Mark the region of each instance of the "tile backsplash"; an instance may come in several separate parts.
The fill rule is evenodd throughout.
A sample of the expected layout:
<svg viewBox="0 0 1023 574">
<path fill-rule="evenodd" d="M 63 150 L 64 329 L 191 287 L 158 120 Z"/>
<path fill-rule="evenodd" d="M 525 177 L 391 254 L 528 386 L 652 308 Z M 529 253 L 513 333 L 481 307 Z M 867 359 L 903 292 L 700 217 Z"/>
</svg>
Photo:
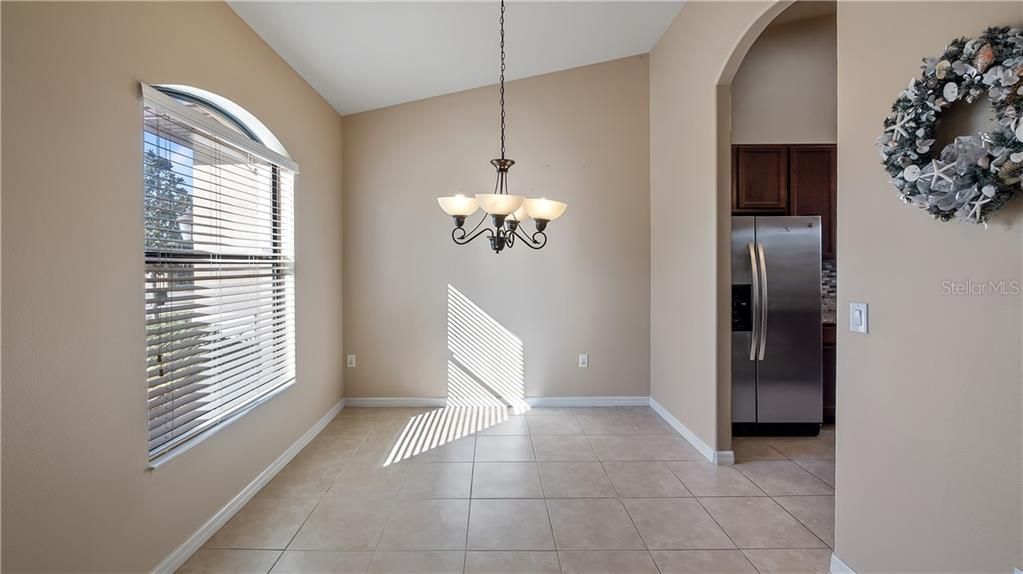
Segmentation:
<svg viewBox="0 0 1023 574">
<path fill-rule="evenodd" d="M 824 259 L 822 262 L 822 298 L 827 299 L 835 299 L 837 294 L 837 265 L 835 260 L 831 259 Z"/>
<path fill-rule="evenodd" d="M 821 288 L 822 322 L 827 323 L 836 323 L 837 292 L 837 266 L 835 260 L 831 259 L 824 259 L 822 262 L 822 279 Z"/>
</svg>

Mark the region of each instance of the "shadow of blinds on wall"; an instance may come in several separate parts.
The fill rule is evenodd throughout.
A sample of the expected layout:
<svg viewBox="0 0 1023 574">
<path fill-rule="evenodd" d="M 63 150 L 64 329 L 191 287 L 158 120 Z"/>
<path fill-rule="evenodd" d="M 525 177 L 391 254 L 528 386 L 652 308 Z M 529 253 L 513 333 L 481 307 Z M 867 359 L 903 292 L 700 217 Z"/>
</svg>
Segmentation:
<svg viewBox="0 0 1023 574">
<path fill-rule="evenodd" d="M 149 86 L 143 86 L 144 114 L 143 130 L 145 297 L 149 465 L 160 465 L 295 382 L 293 181 L 297 166 L 290 160 Z"/>
</svg>

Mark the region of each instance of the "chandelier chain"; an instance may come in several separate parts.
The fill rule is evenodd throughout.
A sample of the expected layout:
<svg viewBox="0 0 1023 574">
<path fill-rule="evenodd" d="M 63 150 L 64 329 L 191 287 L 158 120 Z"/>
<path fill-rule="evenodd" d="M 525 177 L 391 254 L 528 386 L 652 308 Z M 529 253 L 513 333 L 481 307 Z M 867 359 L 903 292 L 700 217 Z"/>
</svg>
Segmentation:
<svg viewBox="0 0 1023 574">
<path fill-rule="evenodd" d="M 500 124 L 501 150 L 501 159 L 505 159 L 505 90 L 504 86 L 505 74 L 505 34 L 504 30 L 505 12 L 505 1 L 501 0 L 500 9 L 500 86 L 499 90 L 500 94 Z"/>
</svg>

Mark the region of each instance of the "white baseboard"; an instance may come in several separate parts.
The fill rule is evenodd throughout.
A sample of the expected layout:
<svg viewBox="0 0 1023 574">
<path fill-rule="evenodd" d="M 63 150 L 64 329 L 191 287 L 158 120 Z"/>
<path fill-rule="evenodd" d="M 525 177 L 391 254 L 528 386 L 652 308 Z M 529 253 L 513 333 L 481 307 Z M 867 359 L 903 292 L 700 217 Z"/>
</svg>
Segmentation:
<svg viewBox="0 0 1023 574">
<path fill-rule="evenodd" d="M 229 502 L 217 512 L 182 544 L 153 568 L 152 574 L 172 574 L 235 514 L 310 442 L 320 433 L 323 429 L 346 405 L 347 400 L 343 399 L 336 404 L 293 444 Z"/>
<path fill-rule="evenodd" d="M 423 408 L 442 407 L 446 406 L 446 398 L 442 397 L 349 397 L 345 399 L 345 406 L 362 408 L 369 407 L 418 407 Z"/>
<path fill-rule="evenodd" d="M 730 451 L 715 451 L 715 464 L 724 465 L 735 465 L 735 456 L 734 451 L 728 450 Z"/>
<path fill-rule="evenodd" d="M 671 426 L 678 432 L 712 463 L 725 465 L 734 463 L 734 451 L 717 451 L 708 445 L 693 432 L 677 419 L 652 397 L 649 397 L 649 406 L 667 422 Z"/>
<path fill-rule="evenodd" d="M 581 396 L 579 397 L 526 397 L 527 404 L 532 407 L 600 407 L 623 406 L 646 406 L 650 403 L 648 396 Z M 345 399 L 346 407 L 446 407 L 446 399 L 442 397 L 350 397 Z"/>
<path fill-rule="evenodd" d="M 648 406 L 650 397 L 644 396 L 579 396 L 577 397 L 526 397 L 526 402 L 532 407 L 600 407 L 625 406 Z"/>
<path fill-rule="evenodd" d="M 836 554 L 832 553 L 829 570 L 831 574 L 856 574 L 855 571 L 839 558 Z M 1017 574 L 1019 574 L 1019 570 L 1017 570 Z"/>
</svg>

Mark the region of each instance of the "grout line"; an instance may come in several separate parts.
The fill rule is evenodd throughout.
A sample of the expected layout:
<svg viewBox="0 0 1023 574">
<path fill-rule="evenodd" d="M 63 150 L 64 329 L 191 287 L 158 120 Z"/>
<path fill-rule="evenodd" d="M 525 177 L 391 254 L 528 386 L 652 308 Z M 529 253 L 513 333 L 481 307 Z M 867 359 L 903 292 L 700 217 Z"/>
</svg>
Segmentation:
<svg viewBox="0 0 1023 574">
<path fill-rule="evenodd" d="M 473 491 L 475 468 L 477 463 L 476 458 L 476 454 L 479 447 L 477 436 L 478 431 L 473 431 L 473 453 L 472 462 L 470 468 L 469 497 L 467 501 L 468 505 L 466 523 L 466 529 L 465 540 L 463 548 L 463 574 L 464 574 L 467 567 L 468 555 L 469 548 L 468 545 L 471 523 L 471 515 L 473 504 Z"/>
<path fill-rule="evenodd" d="M 340 465 L 340 469 L 329 487 L 318 497 L 316 503 L 297 529 L 276 559 L 270 569 L 272 571 L 283 556 L 283 555 L 290 547 L 297 536 L 320 505 L 325 497 L 327 492 L 329 492 L 340 475 L 343 471 L 344 466 L 344 462 Z M 345 460 L 346 461 L 358 451 L 366 441 L 370 433 L 368 433 L 359 441 L 359 444 Z M 341 416 L 343 409 L 329 422 L 331 422 Z M 296 457 L 304 451 L 309 445 L 307 444 L 296 456 Z M 370 432 L 376 427 L 376 422 L 374 422 L 370 429 Z M 322 432 L 312 439 L 314 440 L 323 434 Z M 284 470 L 292 463 L 290 463 L 280 470 Z"/>
<path fill-rule="evenodd" d="M 829 545 L 808 526 L 791 512 L 782 504 L 772 496 L 771 500 L 792 518 L 808 532 L 816 538 L 829 549 L 833 547 Z"/>
<path fill-rule="evenodd" d="M 745 554 L 742 549 L 735 541 L 729 533 L 723 527 L 713 515 L 705 506 L 698 496 L 693 498 L 703 510 L 711 519 L 715 524 L 729 539 L 735 548 L 739 550 L 750 564 L 757 572 L 761 572 Z"/>
</svg>

